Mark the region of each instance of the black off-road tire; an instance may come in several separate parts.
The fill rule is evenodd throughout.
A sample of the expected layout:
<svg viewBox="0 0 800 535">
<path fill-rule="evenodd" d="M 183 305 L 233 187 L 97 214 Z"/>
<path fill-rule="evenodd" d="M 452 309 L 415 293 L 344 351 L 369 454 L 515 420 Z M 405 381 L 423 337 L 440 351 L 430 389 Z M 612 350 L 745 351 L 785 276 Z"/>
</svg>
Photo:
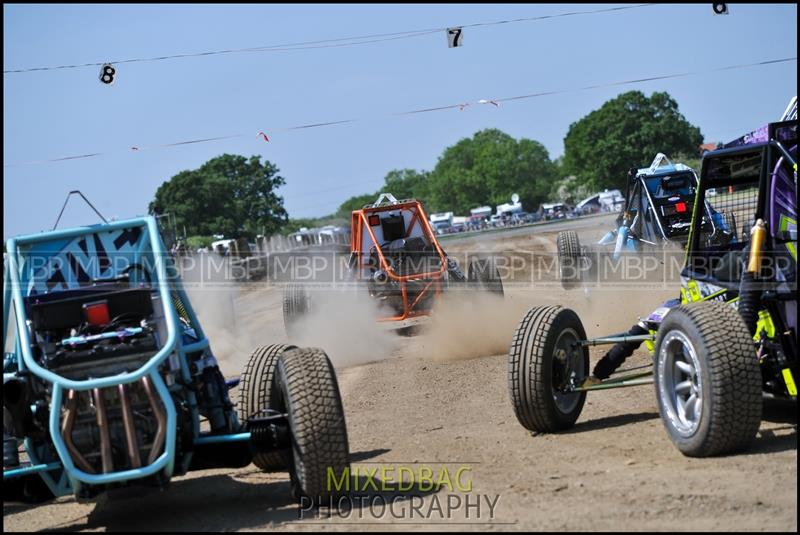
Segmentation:
<svg viewBox="0 0 800 535">
<path fill-rule="evenodd" d="M 283 313 L 285 328 L 287 333 L 290 338 L 295 338 L 300 334 L 300 330 L 299 324 L 302 317 L 310 312 L 310 301 L 306 290 L 301 284 L 289 284 L 284 288 L 283 295 Z"/>
<path fill-rule="evenodd" d="M 417 336 L 425 332 L 425 325 L 421 325 L 417 324 L 399 328 L 394 331 L 398 336 L 405 337 L 412 337 Z"/>
<path fill-rule="evenodd" d="M 472 259 L 469 264 L 467 280 L 470 285 L 481 291 L 487 292 L 491 294 L 503 297 L 504 291 L 502 281 L 493 258 L 485 258 L 481 259 Z"/>
<path fill-rule="evenodd" d="M 249 417 L 256 415 L 265 409 L 279 410 L 279 401 L 274 390 L 274 378 L 279 356 L 285 351 L 295 347 L 290 345 L 278 344 L 259 347 L 252 352 L 244 368 L 238 388 L 237 415 L 240 423 L 244 423 Z M 287 452 L 277 450 L 257 453 L 253 456 L 253 464 L 265 472 L 283 471 L 288 467 Z"/>
<path fill-rule="evenodd" d="M 713 302 L 700 302 L 678 307 L 670 312 L 661 324 L 655 350 L 655 388 L 662 420 L 672 441 L 681 452 L 690 457 L 704 457 L 735 452 L 746 448 L 756 436 L 762 417 L 762 377 L 753 342 L 739 313 L 730 305 Z M 669 394 L 662 386 L 662 375 L 667 374 L 662 368 L 664 339 L 673 331 L 681 332 L 690 341 L 698 358 L 702 383 L 702 401 L 699 424 L 691 436 L 682 436 L 671 421 L 666 408 Z"/>
<path fill-rule="evenodd" d="M 556 344 L 562 333 L 572 330 L 577 338 L 581 340 L 586 338 L 585 331 L 579 318 L 574 311 L 557 306 L 538 306 L 530 309 L 519 323 L 514 334 L 509 352 L 508 369 L 508 382 L 511 401 L 517 418 L 526 429 L 537 432 L 553 432 L 569 428 L 574 425 L 580 414 L 585 401 L 586 392 L 577 392 L 573 395 L 574 408 L 566 412 L 561 410 L 554 399 L 553 372 Z M 581 347 L 576 350 L 581 352 L 583 371 L 588 374 L 589 364 L 589 353 L 587 347 Z M 584 377 L 578 377 L 577 381 L 582 381 Z"/>
<path fill-rule="evenodd" d="M 559 267 L 559 278 L 563 288 L 567 290 L 579 287 L 581 283 L 581 257 L 582 253 L 579 239 L 576 231 L 563 231 L 558 233 L 557 238 L 558 261 Z"/>
<path fill-rule="evenodd" d="M 5 480 L 3 483 L 3 502 L 19 502 L 29 504 L 41 504 L 55 499 L 55 497 L 42 479 L 38 474 L 31 474 Z"/>
<path fill-rule="evenodd" d="M 341 481 L 349 464 L 349 448 L 345 418 L 338 384 L 333 366 L 323 350 L 316 348 L 295 348 L 285 352 L 279 357 L 276 380 L 289 421 L 292 439 L 292 464 L 290 472 L 293 494 L 299 500 L 308 500 L 317 504 L 327 499 L 335 498 L 349 489 L 343 487 L 338 490 L 332 483 L 333 479 Z M 329 470 L 333 476 L 329 480 Z"/>
</svg>

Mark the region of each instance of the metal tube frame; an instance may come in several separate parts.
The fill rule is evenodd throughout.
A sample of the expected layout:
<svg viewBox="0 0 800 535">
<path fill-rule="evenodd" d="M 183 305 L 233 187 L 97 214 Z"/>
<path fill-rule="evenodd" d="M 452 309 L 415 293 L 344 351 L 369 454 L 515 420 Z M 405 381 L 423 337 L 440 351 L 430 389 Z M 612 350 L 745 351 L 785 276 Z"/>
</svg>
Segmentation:
<svg viewBox="0 0 800 535">
<path fill-rule="evenodd" d="M 652 342 L 656 340 L 656 335 L 652 334 L 645 335 L 627 336 L 609 337 L 605 337 L 593 339 L 582 340 L 577 343 L 584 347 L 593 347 L 599 345 L 604 345 L 628 342 L 645 342 L 649 341 Z"/>
<path fill-rule="evenodd" d="M 358 210 L 351 214 L 352 228 L 351 254 L 356 253 L 359 259 L 356 270 L 360 276 L 364 267 L 360 260 L 362 253 L 362 232 L 355 233 L 356 229 L 366 228 L 371 241 L 375 245 L 381 269 L 388 275 L 389 279 L 400 284 L 403 307 L 403 314 L 379 318 L 377 322 L 391 322 L 402 321 L 412 318 L 431 315 L 428 311 L 417 311 L 415 307 L 424 295 L 432 290 L 438 297 L 442 292 L 441 284 L 447 270 L 447 257 L 441 248 L 429 223 L 422 205 L 416 201 L 405 201 L 396 203 Z M 368 214 L 396 210 L 406 210 L 412 212 L 412 218 L 406 233 L 407 237 L 418 221 L 425 235 L 433 244 L 441 263 L 441 268 L 436 271 L 407 275 L 398 275 L 387 262 L 379 245 L 374 232 L 369 224 Z M 420 281 L 427 279 L 431 279 L 413 302 L 409 303 L 407 285 L 408 281 Z"/>
<path fill-rule="evenodd" d="M 77 491 L 82 484 L 99 485 L 147 477 L 161 471 L 168 479 L 175 471 L 177 412 L 169 390 L 158 370 L 161 365 L 173 352 L 178 354 L 182 379 L 188 383 L 191 379 L 186 354 L 210 349 L 209 343 L 191 306 L 179 277 L 169 277 L 167 271 L 167 254 L 160 237 L 157 224 L 153 217 L 149 216 L 110 223 L 99 227 L 82 227 L 14 238 L 7 241 L 8 264 L 4 274 L 3 325 L 3 339 L 4 345 L 8 334 L 8 322 L 13 305 L 17 333 L 15 347 L 19 372 L 28 371 L 40 379 L 53 384 L 49 424 L 50 438 L 61 462 L 41 463 L 36 451 L 38 447 L 31 439 L 25 437 L 25 447 L 33 466 L 4 471 L 4 478 L 39 473 L 47 485 L 57 496 Z M 32 355 L 20 273 L 20 247 L 48 241 L 64 240 L 93 233 L 143 227 L 154 259 L 155 285 L 161 298 L 167 329 L 167 341 L 140 369 L 108 377 L 84 380 L 68 379 L 40 366 Z M 61 432 L 61 410 L 65 390 L 80 391 L 97 390 L 129 384 L 143 379 L 154 387 L 166 413 L 164 451 L 154 459 L 155 447 L 147 466 L 100 474 L 93 474 L 77 468 Z M 199 341 L 186 345 L 182 343 L 181 325 L 172 300 L 173 290 L 184 304 Z M 198 406 L 195 395 L 191 390 L 185 390 L 192 417 L 194 440 L 200 439 Z M 249 440 L 249 433 L 214 436 L 211 441 Z M 183 456 L 182 472 L 187 471 L 191 458 L 190 452 Z M 57 481 L 49 472 L 63 469 Z"/>
</svg>

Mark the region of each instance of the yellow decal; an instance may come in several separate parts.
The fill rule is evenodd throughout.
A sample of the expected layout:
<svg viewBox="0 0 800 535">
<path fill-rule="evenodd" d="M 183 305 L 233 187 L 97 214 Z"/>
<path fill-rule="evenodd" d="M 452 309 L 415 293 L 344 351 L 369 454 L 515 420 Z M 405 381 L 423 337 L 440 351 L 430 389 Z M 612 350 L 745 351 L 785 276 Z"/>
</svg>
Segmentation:
<svg viewBox="0 0 800 535">
<path fill-rule="evenodd" d="M 645 345 L 647 349 L 651 354 L 653 353 L 655 349 L 655 345 L 654 341 L 649 340 L 645 340 Z M 656 330 L 652 330 L 653 329 L 649 330 L 649 332 L 652 336 L 656 336 L 658 331 Z"/>
<path fill-rule="evenodd" d="M 794 227 L 796 230 L 797 224 L 797 220 L 791 218 L 786 215 L 781 215 L 781 218 L 779 224 L 780 231 L 785 232 L 790 230 L 790 227 Z M 795 261 L 797 261 L 797 253 L 796 244 L 791 242 L 784 244 L 788 250 Z"/>
<path fill-rule="evenodd" d="M 797 397 L 797 391 L 795 383 L 790 369 L 786 368 L 782 370 L 783 377 L 789 393 L 792 397 Z"/>
<path fill-rule="evenodd" d="M 765 332 L 768 338 L 775 338 L 775 327 L 769 312 L 765 310 L 760 310 L 756 328 L 756 333 L 753 338 L 757 341 L 761 338 L 761 332 Z"/>
<path fill-rule="evenodd" d="M 688 280 L 686 289 L 682 288 L 682 300 L 684 303 L 697 301 L 702 299 L 698 284 L 695 280 Z"/>
<path fill-rule="evenodd" d="M 705 301 L 714 299 L 727 293 L 727 289 L 724 288 L 708 295 L 703 297 L 699 284 L 694 280 L 688 280 L 685 287 L 681 287 L 681 303 L 685 304 L 697 301 Z"/>
</svg>

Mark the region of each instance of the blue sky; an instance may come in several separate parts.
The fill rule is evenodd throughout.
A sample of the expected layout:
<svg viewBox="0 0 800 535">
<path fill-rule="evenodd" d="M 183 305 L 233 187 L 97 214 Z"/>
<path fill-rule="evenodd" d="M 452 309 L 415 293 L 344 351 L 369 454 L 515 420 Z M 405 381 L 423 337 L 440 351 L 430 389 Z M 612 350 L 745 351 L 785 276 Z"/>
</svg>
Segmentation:
<svg viewBox="0 0 800 535">
<path fill-rule="evenodd" d="M 727 140 L 777 118 L 797 88 L 797 61 L 770 66 L 536 98 L 494 106 L 480 106 L 395 118 L 379 117 L 394 112 L 689 71 L 797 56 L 797 5 L 731 5 L 729 16 L 713 16 L 710 5 L 658 5 L 618 12 L 465 29 L 463 47 L 448 49 L 444 33 L 353 47 L 225 55 L 120 65 L 114 86 L 100 84 L 97 67 L 4 75 L 4 238 L 51 228 L 68 191 L 80 188 L 105 216 L 123 218 L 145 213 L 157 187 L 179 171 L 196 167 L 221 153 L 258 154 L 277 164 L 288 183 L 279 191 L 292 218 L 329 214 L 347 197 L 378 189 L 388 171 L 397 168 L 432 169 L 444 148 L 489 126 L 543 143 L 553 158 L 563 154 L 563 138 L 571 124 L 619 93 L 632 89 L 670 92 L 689 121 L 699 126 L 707 141 Z M 4 5 L 4 70 L 249 47 L 448 26 L 603 8 L 598 5 Z M 239 139 L 133 153 L 128 148 L 232 134 L 248 134 Z M 65 212 L 64 226 L 94 223 L 96 216 L 75 201 Z M 348 125 L 288 132 L 271 132 L 282 127 L 352 118 L 368 119 Z M 97 152 L 111 154 L 86 159 L 37 165 L 9 164 Z M 255 136 L 260 130 L 271 136 L 268 145 Z"/>
</svg>

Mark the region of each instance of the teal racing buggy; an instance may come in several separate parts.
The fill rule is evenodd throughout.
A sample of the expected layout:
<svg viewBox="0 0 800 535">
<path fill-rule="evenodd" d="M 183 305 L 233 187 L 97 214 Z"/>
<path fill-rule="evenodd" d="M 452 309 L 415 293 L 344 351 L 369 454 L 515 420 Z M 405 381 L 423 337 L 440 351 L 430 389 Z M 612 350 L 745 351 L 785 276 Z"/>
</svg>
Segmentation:
<svg viewBox="0 0 800 535">
<path fill-rule="evenodd" d="M 327 355 L 321 349 L 274 345 L 257 348 L 248 359 L 241 377 L 225 381 L 185 290 L 175 264 L 164 246 L 155 217 L 140 218 L 8 239 L 4 284 L 4 346 L 14 351 L 4 353 L 4 498 L 38 501 L 69 494 L 88 500 L 104 492 L 125 494 L 137 487 L 165 488 L 171 478 L 193 470 L 242 467 L 252 463 L 266 471 L 289 471 L 293 493 L 298 499 L 330 497 L 326 482 L 329 469 L 340 475 L 348 463 L 348 440 L 337 378 Z M 233 404 L 231 391 L 239 388 Z"/>
</svg>

